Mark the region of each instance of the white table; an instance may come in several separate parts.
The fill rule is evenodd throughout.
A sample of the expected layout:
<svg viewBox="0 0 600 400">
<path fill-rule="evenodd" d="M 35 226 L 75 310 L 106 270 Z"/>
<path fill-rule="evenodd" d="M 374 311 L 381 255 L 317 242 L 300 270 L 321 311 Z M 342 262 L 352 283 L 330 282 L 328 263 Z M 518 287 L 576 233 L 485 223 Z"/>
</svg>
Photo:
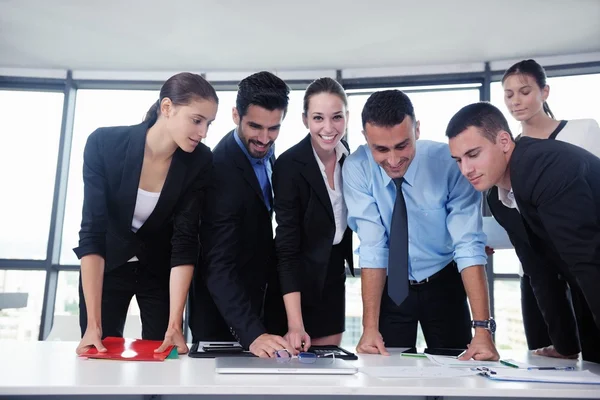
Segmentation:
<svg viewBox="0 0 600 400">
<path fill-rule="evenodd" d="M 30 399 L 39 396 L 59 399 L 91 396 L 95 399 L 173 399 L 196 397 L 226 399 L 239 398 L 250 399 L 287 397 L 299 399 L 300 395 L 318 398 L 341 395 L 359 395 L 374 399 L 392 398 L 415 399 L 468 398 L 472 400 L 484 398 L 569 398 L 573 399 L 600 398 L 600 386 L 585 385 L 494 382 L 480 376 L 449 379 L 378 379 L 361 373 L 347 376 L 235 375 L 221 375 L 214 373 L 214 359 L 194 359 L 182 355 L 178 360 L 167 360 L 163 362 L 129 362 L 101 360 L 88 360 L 76 357 L 75 352 L 76 342 L 0 342 L 0 398 Z M 392 356 L 361 355 L 355 363 L 359 366 L 429 365 L 429 360 L 409 357 L 401 357 L 398 351 L 392 351 Z M 557 361 L 535 356 L 513 357 L 514 359 L 539 365 L 556 365 Z M 600 374 L 600 365 L 577 362 L 576 365 Z M 573 361 L 558 360 L 559 363 L 573 364 Z"/>
</svg>

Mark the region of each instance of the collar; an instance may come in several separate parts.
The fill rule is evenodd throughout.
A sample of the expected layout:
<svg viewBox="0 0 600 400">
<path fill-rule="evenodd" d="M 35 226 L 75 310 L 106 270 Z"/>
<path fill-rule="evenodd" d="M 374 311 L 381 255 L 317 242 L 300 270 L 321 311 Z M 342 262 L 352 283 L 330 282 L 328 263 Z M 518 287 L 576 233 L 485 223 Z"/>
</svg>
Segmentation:
<svg viewBox="0 0 600 400">
<path fill-rule="evenodd" d="M 517 205 L 512 188 L 508 190 L 498 187 L 498 196 L 503 205 L 509 208 L 511 208 L 518 209 Z"/>
<path fill-rule="evenodd" d="M 334 150 L 336 154 L 336 162 L 339 162 L 343 156 L 347 157 L 349 153 L 348 151 L 341 141 L 339 141 Z M 313 153 L 319 167 L 320 171 L 325 171 L 325 167 L 321 160 L 320 159 L 313 145 L 311 140 L 310 142 Z"/>
<path fill-rule="evenodd" d="M 241 140 L 238 134 L 237 127 L 233 133 L 234 139 L 245 155 L 252 164 L 263 163 L 270 159 L 274 153 L 274 145 L 272 145 L 266 155 L 262 158 L 255 158 L 251 156 L 246 147 Z"/>
</svg>

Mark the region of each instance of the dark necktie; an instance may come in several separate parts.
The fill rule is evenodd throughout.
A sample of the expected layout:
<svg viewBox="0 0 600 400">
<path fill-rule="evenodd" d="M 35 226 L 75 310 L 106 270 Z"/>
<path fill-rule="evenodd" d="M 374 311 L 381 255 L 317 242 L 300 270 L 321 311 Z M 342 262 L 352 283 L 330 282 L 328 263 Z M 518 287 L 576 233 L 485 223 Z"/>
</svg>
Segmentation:
<svg viewBox="0 0 600 400">
<path fill-rule="evenodd" d="M 261 190 L 263 194 L 263 198 L 266 206 L 269 211 L 271 210 L 272 198 L 272 191 L 268 175 L 267 169 L 265 163 L 270 161 L 268 160 L 259 160 L 256 162 L 258 166 L 257 171 L 257 176 Z"/>
<path fill-rule="evenodd" d="M 409 287 L 408 270 L 408 232 L 407 209 L 401 186 L 404 181 L 404 178 L 395 178 L 394 182 L 396 186 L 396 198 L 392 216 L 389 243 L 388 282 L 388 294 L 393 301 L 399 306 L 408 296 Z"/>
</svg>

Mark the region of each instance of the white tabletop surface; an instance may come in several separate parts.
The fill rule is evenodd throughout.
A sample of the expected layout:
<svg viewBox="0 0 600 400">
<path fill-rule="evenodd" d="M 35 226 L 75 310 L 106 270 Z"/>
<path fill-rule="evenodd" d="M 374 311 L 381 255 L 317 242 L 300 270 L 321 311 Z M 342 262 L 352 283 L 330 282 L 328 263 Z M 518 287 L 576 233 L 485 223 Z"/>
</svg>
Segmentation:
<svg viewBox="0 0 600 400">
<path fill-rule="evenodd" d="M 75 355 L 75 342 L 26 342 L 4 341 L 0 343 L 0 395 L 31 395 L 50 394 L 54 395 L 129 394 L 213 394 L 246 395 L 296 394 L 315 395 L 339 395 L 358 394 L 362 395 L 496 397 L 565 398 L 600 398 L 600 386 L 594 385 L 551 384 L 507 382 L 494 382 L 482 376 L 476 376 L 448 379 L 405 379 L 401 378 L 381 379 L 369 376 L 361 372 L 355 375 L 342 376 L 286 375 L 219 375 L 214 372 L 214 359 L 193 359 L 183 355 L 177 360 L 167 360 L 163 362 L 139 362 L 84 359 Z M 400 356 L 399 351 L 393 351 L 390 357 L 375 355 L 360 355 L 358 361 L 351 361 L 358 366 L 424 366 L 431 365 L 427 359 Z M 555 360 L 524 354 L 521 358 L 510 354 L 512 359 L 539 365 L 576 365 L 578 369 L 588 369 L 600 375 L 600 365 L 562 360 Z"/>
</svg>

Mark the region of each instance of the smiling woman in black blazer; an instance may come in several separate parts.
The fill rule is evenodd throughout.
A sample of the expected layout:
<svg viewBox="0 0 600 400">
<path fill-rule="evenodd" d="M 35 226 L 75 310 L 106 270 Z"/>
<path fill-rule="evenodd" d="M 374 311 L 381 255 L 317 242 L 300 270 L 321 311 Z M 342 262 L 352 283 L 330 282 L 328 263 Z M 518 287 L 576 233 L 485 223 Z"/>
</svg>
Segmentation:
<svg viewBox="0 0 600 400">
<path fill-rule="evenodd" d="M 157 351 L 164 351 L 168 345 L 176 345 L 180 354 L 188 351 L 182 332 L 182 315 L 199 248 L 198 234 L 199 212 L 212 167 L 211 151 L 199 141 L 206 137 L 207 131 L 217 112 L 218 99 L 214 88 L 198 74 L 180 73 L 167 80 L 161 88 L 159 100 L 151 108 L 141 125 L 99 128 L 88 137 L 84 153 L 84 200 L 79 245 L 74 251 L 81 261 L 80 300 L 80 324 L 83 337 L 76 351 L 80 354 L 93 347 L 106 352 L 100 338 L 122 335 L 130 300 L 135 295 L 141 311 L 143 339 L 164 341 Z"/>
<path fill-rule="evenodd" d="M 348 145 L 341 139 L 345 133 L 348 115 L 346 94 L 340 84 L 331 78 L 320 78 L 309 85 L 305 93 L 303 120 L 310 133 L 299 143 L 281 155 L 275 163 L 273 174 L 274 206 L 277 221 L 276 242 L 278 269 L 288 322 L 286 338 L 296 350 L 307 349 L 312 345 L 340 345 L 345 326 L 345 260 L 353 272 L 351 231 L 347 226 L 347 210 L 343 199 L 341 170 L 344 159 L 348 153 Z"/>
</svg>

